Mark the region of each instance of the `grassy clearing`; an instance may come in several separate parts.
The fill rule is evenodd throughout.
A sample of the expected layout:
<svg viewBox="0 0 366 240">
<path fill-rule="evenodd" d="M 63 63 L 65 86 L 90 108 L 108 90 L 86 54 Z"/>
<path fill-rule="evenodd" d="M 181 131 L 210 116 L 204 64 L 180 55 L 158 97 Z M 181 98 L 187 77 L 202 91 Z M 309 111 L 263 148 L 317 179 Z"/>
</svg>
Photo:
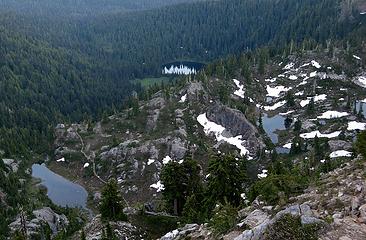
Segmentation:
<svg viewBox="0 0 366 240">
<path fill-rule="evenodd" d="M 156 84 L 160 85 L 163 82 L 168 82 L 172 79 L 168 77 L 160 77 L 158 78 L 146 78 L 140 79 L 136 79 L 133 81 L 139 83 L 145 88 L 147 88 Z"/>
</svg>

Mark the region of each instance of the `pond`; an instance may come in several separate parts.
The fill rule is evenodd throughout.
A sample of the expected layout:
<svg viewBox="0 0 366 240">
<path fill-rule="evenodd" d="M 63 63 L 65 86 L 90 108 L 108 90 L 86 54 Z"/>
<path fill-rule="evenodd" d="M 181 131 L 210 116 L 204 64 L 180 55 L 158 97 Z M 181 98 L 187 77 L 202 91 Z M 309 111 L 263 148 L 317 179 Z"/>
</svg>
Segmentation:
<svg viewBox="0 0 366 240">
<path fill-rule="evenodd" d="M 41 184 L 47 188 L 47 194 L 54 204 L 64 207 L 71 207 L 86 208 L 86 204 L 88 195 L 87 191 L 81 186 L 72 182 L 57 174 L 48 169 L 44 164 L 40 165 L 41 164 L 32 164 L 32 175 L 34 178 L 38 178 L 42 180 Z"/>
<path fill-rule="evenodd" d="M 278 130 L 286 130 L 284 122 L 286 118 L 278 114 L 272 117 L 270 117 L 266 114 L 264 114 L 262 120 L 263 124 L 263 128 L 274 144 L 277 144 L 278 142 L 278 134 L 275 133 L 277 129 Z"/>
<path fill-rule="evenodd" d="M 175 61 L 177 62 L 173 62 L 165 64 L 162 67 L 162 74 L 166 75 L 170 75 L 174 74 L 179 75 L 186 75 L 195 74 L 201 69 L 205 66 L 205 64 L 197 62 L 181 61 Z"/>
<path fill-rule="evenodd" d="M 278 144 L 278 134 L 275 132 L 278 130 L 284 130 L 286 129 L 285 124 L 285 120 L 286 118 L 278 114 L 272 117 L 270 117 L 266 114 L 264 114 L 262 120 L 263 124 L 263 128 L 274 144 Z M 276 147 L 276 149 L 277 153 L 284 154 L 288 154 L 290 151 L 290 149 L 281 147 Z"/>
</svg>

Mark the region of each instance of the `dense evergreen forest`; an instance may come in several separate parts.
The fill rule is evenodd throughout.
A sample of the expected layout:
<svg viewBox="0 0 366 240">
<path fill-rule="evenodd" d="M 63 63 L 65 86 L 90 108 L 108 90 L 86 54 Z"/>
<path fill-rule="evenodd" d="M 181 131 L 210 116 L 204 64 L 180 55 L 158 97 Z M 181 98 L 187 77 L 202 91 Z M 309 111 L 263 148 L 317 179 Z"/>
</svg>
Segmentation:
<svg viewBox="0 0 366 240">
<path fill-rule="evenodd" d="M 0 93 L 1 97 L 0 108 L 0 142 L 1 148 L 8 155 L 12 153 L 23 153 L 30 145 L 43 152 L 52 141 L 50 141 L 53 125 L 58 122 L 67 121 L 76 121 L 97 115 L 113 106 L 122 106 L 124 97 L 130 94 L 135 87 L 127 81 L 116 81 L 115 77 L 101 66 L 91 62 L 87 59 L 65 49 L 51 48 L 47 43 L 33 40 L 17 34 L 10 33 L 4 29 L 0 32 Z"/>
<path fill-rule="evenodd" d="M 81 0 L 72 6 L 71 2 L 51 1 L 7 1 L 2 0 L 3 8 L 0 15 L 1 69 L 0 81 L 1 85 L 1 147 L 7 154 L 23 152 L 29 146 L 40 146 L 43 152 L 47 146 L 45 137 L 51 137 L 50 130 L 58 121 L 79 121 L 122 106 L 123 100 L 134 90 L 138 91 L 140 87 L 132 85 L 129 80 L 151 76 L 160 76 L 160 66 L 169 61 L 185 59 L 206 62 L 230 54 L 235 54 L 266 45 L 280 47 L 292 41 L 298 42 L 308 38 L 322 43 L 328 39 L 341 38 L 354 29 L 362 16 L 355 10 L 349 9 L 345 13 L 339 1 L 329 0 L 284 0 L 280 1 L 266 0 L 257 0 L 199 1 L 192 3 L 186 3 L 149 10 L 121 12 L 109 11 L 101 7 L 104 2 L 94 1 L 87 5 Z M 153 1 L 149 4 L 141 0 L 130 5 L 122 4 L 121 8 L 147 8 L 164 5 L 168 1 Z M 72 9 L 89 12 L 84 6 L 95 7 L 88 15 L 74 15 Z M 14 142 L 25 143 L 24 148 L 15 146 Z M 105 6 L 111 6 L 118 1 L 109 1 Z M 43 9 L 42 16 L 33 8 Z M 51 8 L 61 12 L 57 17 Z M 94 9 L 101 9 L 98 13 Z"/>
<path fill-rule="evenodd" d="M 45 0 L 1 0 L 0 3 L 3 9 L 14 11 L 20 13 L 32 12 L 32 14 L 41 15 L 48 15 L 52 14 L 54 16 L 71 16 L 76 17 L 81 16 L 105 14 L 113 12 L 117 13 L 145 9 L 157 8 L 162 6 L 195 1 L 193 0 L 136 0 L 132 1 L 110 0 L 58 0 L 51 1 Z"/>
</svg>

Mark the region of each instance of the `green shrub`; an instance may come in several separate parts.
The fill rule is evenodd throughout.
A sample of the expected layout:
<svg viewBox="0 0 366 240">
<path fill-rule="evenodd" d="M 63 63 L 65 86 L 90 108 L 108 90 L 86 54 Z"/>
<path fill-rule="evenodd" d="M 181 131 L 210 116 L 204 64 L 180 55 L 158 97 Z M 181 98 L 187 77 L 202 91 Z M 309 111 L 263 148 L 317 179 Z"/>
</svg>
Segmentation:
<svg viewBox="0 0 366 240">
<path fill-rule="evenodd" d="M 269 226 L 264 235 L 264 239 L 269 240 L 314 240 L 318 239 L 318 232 L 322 226 L 321 224 L 310 224 L 302 225 L 301 220 L 299 216 L 294 216 L 290 214 L 285 214 L 278 220 L 273 224 Z"/>
<path fill-rule="evenodd" d="M 301 176 L 297 176 L 284 174 L 282 175 L 270 175 L 265 178 L 260 180 L 251 186 L 248 196 L 250 201 L 252 201 L 258 196 L 262 196 L 265 201 L 269 204 L 275 205 L 281 200 L 287 201 L 286 200 L 291 194 L 300 193 L 303 189 L 305 187 L 305 183 L 306 179 Z M 286 199 L 281 199 L 285 197 Z"/>
<path fill-rule="evenodd" d="M 225 233 L 229 230 L 235 226 L 236 222 L 237 213 L 237 209 L 228 203 L 224 205 L 217 205 L 213 212 L 213 215 L 211 219 L 210 218 L 209 226 L 213 228 L 215 234 L 219 235 Z"/>
</svg>

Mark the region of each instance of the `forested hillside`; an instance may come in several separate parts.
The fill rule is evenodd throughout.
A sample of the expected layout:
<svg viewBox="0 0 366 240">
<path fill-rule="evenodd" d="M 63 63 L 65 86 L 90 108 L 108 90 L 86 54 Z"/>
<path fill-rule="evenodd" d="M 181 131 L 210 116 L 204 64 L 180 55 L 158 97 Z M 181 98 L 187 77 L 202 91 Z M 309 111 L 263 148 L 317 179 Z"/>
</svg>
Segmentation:
<svg viewBox="0 0 366 240">
<path fill-rule="evenodd" d="M 56 0 L 52 1 L 44 0 L 1 0 L 0 3 L 2 10 L 14 11 L 20 13 L 32 14 L 40 16 L 50 15 L 57 16 L 65 16 L 72 17 L 89 16 L 112 13 L 124 12 L 138 10 L 156 8 L 167 5 L 171 5 L 179 3 L 196 1 L 194 0 L 137 0 L 133 1 L 117 0 Z"/>
<path fill-rule="evenodd" d="M 60 46 L 85 54 L 96 61 L 101 62 L 106 66 L 111 67 L 118 73 L 120 78 L 128 78 L 143 77 L 160 74 L 160 66 L 165 63 L 177 60 L 184 60 L 207 61 L 223 56 L 265 45 L 283 46 L 290 41 L 300 42 L 304 39 L 313 39 L 320 42 L 334 38 L 341 38 L 354 29 L 362 18 L 357 10 L 344 11 L 340 0 L 323 0 L 319 1 L 311 0 L 304 1 L 288 0 L 277 1 L 269 0 L 256 1 L 252 0 L 230 0 L 226 1 L 202 1 L 194 3 L 176 5 L 153 10 L 134 12 L 126 14 L 109 14 L 91 18 L 54 20 L 52 14 L 40 19 L 28 14 L 24 16 L 9 16 L 1 22 L 13 29 L 23 29 L 23 32 L 48 42 L 55 46 Z"/>
<path fill-rule="evenodd" d="M 7 140 L 2 140 L 4 149 L 10 149 L 12 139 L 28 139 L 28 145 L 42 138 L 30 136 L 45 135 L 49 124 L 54 124 L 61 118 L 76 120 L 96 115 L 115 106 L 121 106 L 124 97 L 131 92 L 130 79 L 159 76 L 161 72 L 161 65 L 170 61 L 186 59 L 205 62 L 229 54 L 233 54 L 266 45 L 280 47 L 292 41 L 297 42 L 308 39 L 323 43 L 328 39 L 342 38 L 356 27 L 364 18 L 353 8 L 344 11 L 341 1 L 325 0 L 318 1 L 312 0 L 305 1 L 285 0 L 281 1 L 263 0 L 259 1 L 253 0 L 201 1 L 170 6 L 152 10 L 124 13 L 94 14 L 76 17 L 68 8 L 88 10 L 84 6 L 100 9 L 103 4 L 107 7 L 116 4 L 129 8 L 147 8 L 168 3 L 164 1 L 140 1 L 121 4 L 114 1 L 108 3 L 93 1 L 87 4 L 83 1 L 79 1 L 74 4 L 70 2 L 29 1 L 25 2 L 19 1 L 3 1 L 4 6 L 0 18 L 3 28 L 1 32 L 2 70 L 1 82 L 3 94 L 2 107 L 2 131 Z M 61 18 L 55 18 L 52 8 L 59 10 L 64 7 L 65 15 Z M 44 11 L 40 18 L 34 8 Z M 168 4 L 178 3 L 183 1 L 175 1 Z"/>
<path fill-rule="evenodd" d="M 72 53 L 68 50 L 50 47 L 47 43 L 34 40 L 18 34 L 11 33 L 4 28 L 0 32 L 0 94 L 1 98 L 0 105 L 0 148 L 7 155 L 11 153 L 22 153 L 29 147 L 44 151 L 46 150 L 51 136 L 50 128 L 59 121 L 64 120 L 78 121 L 89 118 L 115 107 L 121 107 L 125 97 L 129 95 L 134 88 L 128 81 L 116 81 L 115 77 L 103 67 L 76 53 Z"/>
<path fill-rule="evenodd" d="M 72 11 L 66 10 L 62 18 L 57 18 L 51 9 L 67 8 L 84 9 L 85 2 L 80 1 L 73 5 L 69 2 L 29 1 L 2 1 L 5 6 L 0 16 L 2 43 L 2 72 L 1 81 L 3 94 L 2 109 L 3 135 L 8 137 L 3 138 L 2 142 L 7 145 L 0 148 L 10 149 L 12 139 L 27 139 L 28 145 L 40 140 L 38 136 L 46 134 L 48 126 L 54 124 L 61 118 L 77 120 L 98 114 L 106 110 L 122 104 L 123 99 L 134 88 L 127 82 L 131 79 L 161 75 L 161 65 L 170 61 L 185 59 L 206 62 L 229 54 L 233 54 L 266 45 L 280 47 L 292 41 L 297 42 L 307 39 L 323 43 L 328 39 L 342 38 L 356 27 L 364 18 L 354 9 L 345 12 L 339 1 L 327 0 L 316 1 L 312 0 L 305 1 L 285 0 L 280 1 L 264 0 L 230 0 L 226 1 L 201 1 L 170 6 L 152 10 L 124 13 L 94 14 L 76 17 Z M 146 0 L 122 5 L 132 8 L 141 8 L 147 4 Z M 104 3 L 93 1 L 86 6 L 99 9 Z M 150 6 L 159 6 L 167 1 L 153 1 Z M 33 7 L 45 12 L 40 17 Z M 104 5 L 117 4 L 116 0 Z"/>
</svg>

